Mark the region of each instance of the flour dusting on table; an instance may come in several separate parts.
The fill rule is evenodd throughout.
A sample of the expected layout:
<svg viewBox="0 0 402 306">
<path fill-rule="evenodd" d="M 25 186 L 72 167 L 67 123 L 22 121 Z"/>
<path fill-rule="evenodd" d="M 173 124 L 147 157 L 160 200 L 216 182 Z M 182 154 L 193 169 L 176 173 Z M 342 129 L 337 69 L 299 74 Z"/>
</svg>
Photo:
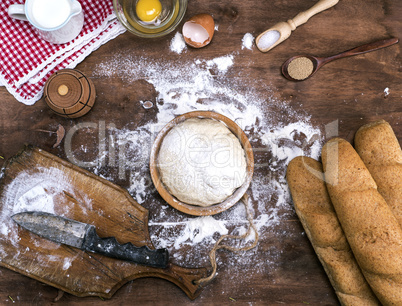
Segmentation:
<svg viewBox="0 0 402 306">
<path fill-rule="evenodd" d="M 285 177 L 286 165 L 293 157 L 304 154 L 318 159 L 321 147 L 321 131 L 310 123 L 310 117 L 293 109 L 285 101 L 281 101 L 274 97 L 274 89 L 268 88 L 263 92 L 257 92 L 256 88 L 259 80 L 250 80 L 249 84 L 240 81 L 230 73 L 236 61 L 236 54 L 229 54 L 210 59 L 197 58 L 192 61 L 151 61 L 142 57 L 128 56 L 123 57 L 115 56 L 113 59 L 100 63 L 94 71 L 96 77 L 120 77 L 128 84 L 141 78 L 153 85 L 158 95 L 156 99 L 157 112 L 151 121 L 138 126 L 135 130 L 121 128 L 112 130 L 113 138 L 117 144 L 115 147 L 124 148 L 124 153 L 121 157 L 125 158 L 124 168 L 118 172 L 124 175 L 129 172 L 129 183 L 128 190 L 135 200 L 150 211 L 149 231 L 155 247 L 165 247 L 169 249 L 173 262 L 188 267 L 208 266 L 208 253 L 221 235 L 244 233 L 248 226 L 244 206 L 239 203 L 227 211 L 217 215 L 205 217 L 194 217 L 183 214 L 172 208 L 160 198 L 152 183 L 149 172 L 149 157 L 153 140 L 164 125 L 177 116 L 195 110 L 204 110 L 215 111 L 228 117 L 234 121 L 245 131 L 253 147 L 255 158 L 255 173 L 248 193 L 251 198 L 251 208 L 261 241 L 268 241 L 288 236 L 287 232 L 276 232 L 275 227 L 294 213 Z M 258 245 L 256 249 L 238 254 L 217 253 L 218 267 L 222 256 L 231 256 L 226 262 L 230 269 L 230 277 L 234 279 L 246 268 L 252 268 L 253 273 L 262 273 L 267 269 L 273 269 L 282 252 L 271 247 L 263 260 L 256 261 L 259 250 Z M 99 166 L 91 170 L 113 181 Z M 250 35 L 244 38 L 244 47 L 250 48 Z M 234 244 L 245 244 L 235 240 Z"/>
<path fill-rule="evenodd" d="M 170 43 L 170 51 L 180 54 L 187 49 L 186 44 L 182 34 L 179 32 L 177 32 L 173 38 Z"/>
<path fill-rule="evenodd" d="M 304 154 L 318 159 L 321 146 L 321 131 L 310 123 L 308 115 L 292 108 L 285 102 L 274 97 L 275 89 L 264 86 L 264 91 L 257 91 L 260 80 L 241 78 L 234 72 L 237 54 L 229 54 L 207 59 L 197 58 L 192 61 L 150 61 L 146 58 L 126 55 L 121 57 L 117 55 L 99 64 L 94 72 L 94 76 L 105 78 L 118 77 L 128 85 L 137 80 L 144 80 L 153 86 L 157 94 L 153 109 L 144 110 L 140 103 L 133 104 L 133 111 L 153 111 L 151 120 L 135 123 L 135 129 L 103 123 L 107 127 L 105 134 L 108 144 L 100 147 L 96 165 L 88 170 L 120 185 L 124 185 L 135 200 L 149 210 L 149 230 L 152 241 L 156 248 L 168 248 L 172 262 L 185 267 L 209 266 L 208 254 L 219 237 L 226 234 L 241 235 L 247 232 L 248 224 L 245 207 L 239 203 L 228 210 L 217 215 L 204 217 L 189 216 L 174 209 L 164 202 L 155 189 L 149 174 L 149 158 L 152 145 L 157 133 L 172 119 L 187 112 L 198 110 L 215 111 L 235 121 L 246 133 L 254 150 L 255 168 L 253 179 L 248 192 L 250 199 L 250 208 L 260 239 L 259 245 L 250 251 L 237 253 L 217 252 L 218 274 L 224 259 L 224 277 L 235 282 L 244 281 L 239 278 L 246 269 L 250 278 L 253 273 L 270 273 L 276 269 L 283 250 L 276 248 L 272 242 L 279 239 L 286 240 L 290 234 L 285 230 L 278 230 L 279 226 L 295 216 L 285 178 L 286 165 L 293 157 Z M 58 169 L 51 168 L 20 173 L 3 191 L 0 215 L 0 239 L 8 239 L 17 244 L 16 225 L 9 219 L 13 213 L 29 210 L 39 210 L 64 215 L 63 206 L 54 204 L 58 197 L 64 196 L 63 192 L 76 193 Z M 238 248 L 252 243 L 253 233 L 245 241 L 229 240 L 224 242 Z M 68 270 L 73 259 L 61 260 L 62 269 Z M 82 154 L 88 154 L 83 143 Z M 43 263 L 53 258 L 42 258 Z M 262 256 L 260 246 L 265 250 Z M 90 201 L 84 198 L 82 203 Z M 87 207 L 82 207 L 84 214 Z M 111 163 L 112 156 L 116 159 Z M 128 126 L 134 126 L 131 121 Z"/>
<path fill-rule="evenodd" d="M 81 199 L 86 203 L 86 207 L 80 206 L 83 214 L 87 208 L 91 208 L 91 202 L 85 194 L 78 195 L 62 171 L 56 168 L 50 168 L 34 167 L 31 169 L 20 172 L 4 189 L 1 199 L 2 206 L 0 212 L 0 240 L 7 240 L 13 245 L 17 246 L 19 239 L 17 225 L 10 217 L 17 213 L 29 211 L 38 211 L 56 214 L 61 216 L 68 214 L 68 207 L 60 204 L 61 200 L 66 197 L 66 193 Z M 52 243 L 45 243 L 40 246 L 52 248 L 56 245 Z M 8 254 L 3 253 L 0 247 L 0 254 L 4 256 Z"/>
</svg>

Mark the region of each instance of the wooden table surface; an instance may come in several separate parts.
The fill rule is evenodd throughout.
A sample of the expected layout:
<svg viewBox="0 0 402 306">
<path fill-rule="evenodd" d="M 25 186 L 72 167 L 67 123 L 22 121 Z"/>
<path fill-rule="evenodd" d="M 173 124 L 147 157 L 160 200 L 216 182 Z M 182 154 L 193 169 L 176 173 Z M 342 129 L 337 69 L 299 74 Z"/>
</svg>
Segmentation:
<svg viewBox="0 0 402 306">
<path fill-rule="evenodd" d="M 43 99 L 32 106 L 26 106 L 16 101 L 4 87 L 0 87 L 0 155 L 6 158 L 13 156 L 26 144 L 32 144 L 63 158 L 67 158 L 63 143 L 54 149 L 55 135 L 38 130 L 55 131 L 60 123 L 68 131 L 79 123 L 89 122 L 113 124 L 119 128 L 129 128 L 133 130 L 139 125 L 154 118 L 157 106 L 150 110 L 144 109 L 138 101 L 156 101 L 157 93 L 147 80 L 127 79 L 116 74 L 109 76 L 95 73 L 101 63 L 110 63 L 118 56 L 139 56 L 148 60 L 192 62 L 196 59 L 209 59 L 230 54 L 235 56 L 234 64 L 226 73 L 226 77 L 243 82 L 236 90 L 246 92 L 251 84 L 257 94 L 266 95 L 268 90 L 272 97 L 271 102 L 283 101 L 290 107 L 311 117 L 311 124 L 324 132 L 325 126 L 333 122 L 338 122 L 338 135 L 352 142 L 355 131 L 363 124 L 382 118 L 390 123 L 398 138 L 402 140 L 402 106 L 401 43 L 378 51 L 329 63 L 309 80 L 296 83 L 285 80 L 280 72 L 280 66 L 288 58 L 294 55 L 306 53 L 321 56 L 331 55 L 374 40 L 402 36 L 402 2 L 398 0 L 340 0 L 336 6 L 315 16 L 294 31 L 288 40 L 267 53 L 261 53 L 254 47 L 250 50 L 241 48 L 243 35 L 250 32 L 254 37 L 279 21 L 285 21 L 313 5 L 315 0 L 227 1 L 202 1 L 190 0 L 185 18 L 204 11 L 212 14 L 218 26 L 213 42 L 203 50 L 188 49 L 180 54 L 169 51 L 169 44 L 177 31 L 159 39 L 144 39 L 125 33 L 110 41 L 88 56 L 77 68 L 91 78 L 97 90 L 97 98 L 94 109 L 84 117 L 73 120 L 58 117 L 48 109 Z M 246 266 L 240 277 L 232 278 L 229 262 L 233 256 L 224 252 L 218 253 L 219 263 L 217 278 L 209 284 L 195 301 L 190 301 L 181 290 L 169 282 L 158 279 L 139 279 L 125 285 L 109 300 L 103 301 L 96 297 L 79 298 L 66 293 L 57 304 L 148 305 L 180 305 L 185 304 L 204 305 L 237 303 L 241 305 L 307 304 L 334 305 L 338 304 L 335 294 L 296 216 L 293 212 L 274 231 L 262 231 L 256 259 L 263 260 L 274 248 L 279 254 L 274 271 L 268 267 L 254 274 L 252 265 Z M 0 268 L 0 305 L 14 302 L 27 305 L 46 305 L 54 303 L 58 290 L 4 268 Z M 96 140 L 96 133 L 80 131 L 74 151 L 79 158 L 89 158 L 97 153 L 95 144 L 93 152 L 82 152 L 79 145 Z M 114 169 L 106 167 L 100 172 L 122 187 L 129 188 L 128 179 L 119 179 Z M 260 167 L 255 173 L 255 177 L 269 175 L 269 168 Z M 156 192 L 151 195 L 158 201 L 163 201 Z M 249 131 L 247 136 L 252 137 L 253 131 Z M 266 206 L 272 199 L 266 198 Z"/>
</svg>

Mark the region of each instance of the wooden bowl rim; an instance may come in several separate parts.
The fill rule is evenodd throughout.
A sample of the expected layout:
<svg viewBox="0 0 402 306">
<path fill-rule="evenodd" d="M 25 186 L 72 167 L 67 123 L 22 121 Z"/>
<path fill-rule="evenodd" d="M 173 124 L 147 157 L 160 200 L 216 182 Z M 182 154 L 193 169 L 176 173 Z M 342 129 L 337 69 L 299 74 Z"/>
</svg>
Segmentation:
<svg viewBox="0 0 402 306">
<path fill-rule="evenodd" d="M 228 209 L 237 203 L 243 196 L 247 190 L 251 182 L 254 170 L 254 159 L 252 147 L 247 137 L 242 129 L 233 121 L 225 116 L 215 112 L 209 111 L 192 111 L 176 117 L 164 126 L 155 139 L 151 149 L 150 160 L 150 171 L 152 180 L 157 190 L 164 200 L 170 205 L 180 211 L 191 215 L 200 216 L 205 216 L 217 214 Z M 225 124 L 229 129 L 239 140 L 246 154 L 246 160 L 247 164 L 246 171 L 246 178 L 244 183 L 230 196 L 224 201 L 220 203 L 205 207 L 188 204 L 180 201 L 170 193 L 161 181 L 157 164 L 157 160 L 159 152 L 163 139 L 170 130 L 178 124 L 192 118 L 215 119 Z"/>
</svg>

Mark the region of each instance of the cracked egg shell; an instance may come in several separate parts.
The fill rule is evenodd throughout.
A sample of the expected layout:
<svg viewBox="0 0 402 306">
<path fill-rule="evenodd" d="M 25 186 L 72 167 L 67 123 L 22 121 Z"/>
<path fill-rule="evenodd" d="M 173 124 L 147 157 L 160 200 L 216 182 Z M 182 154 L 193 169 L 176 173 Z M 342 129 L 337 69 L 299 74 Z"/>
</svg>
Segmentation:
<svg viewBox="0 0 402 306">
<path fill-rule="evenodd" d="M 215 25 L 214 20 L 211 15 L 207 14 L 197 14 L 192 17 L 184 23 L 182 30 L 182 34 L 186 43 L 190 46 L 196 48 L 200 48 L 205 46 L 209 44 L 214 34 L 215 29 Z"/>
</svg>

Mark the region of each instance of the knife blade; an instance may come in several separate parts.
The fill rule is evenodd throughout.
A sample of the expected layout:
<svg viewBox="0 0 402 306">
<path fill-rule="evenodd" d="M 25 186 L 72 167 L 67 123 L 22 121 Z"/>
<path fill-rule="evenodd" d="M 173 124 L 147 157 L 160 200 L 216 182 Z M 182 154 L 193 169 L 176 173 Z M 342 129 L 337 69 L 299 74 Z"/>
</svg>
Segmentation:
<svg viewBox="0 0 402 306">
<path fill-rule="evenodd" d="M 96 232 L 95 226 L 45 212 L 30 211 L 14 214 L 11 218 L 22 227 L 42 237 L 52 241 L 95 253 L 144 265 L 160 268 L 167 268 L 169 256 L 167 249 L 151 249 L 146 246 L 136 247 L 132 243 L 120 244 L 114 237 L 104 238 L 100 238 Z"/>
</svg>

